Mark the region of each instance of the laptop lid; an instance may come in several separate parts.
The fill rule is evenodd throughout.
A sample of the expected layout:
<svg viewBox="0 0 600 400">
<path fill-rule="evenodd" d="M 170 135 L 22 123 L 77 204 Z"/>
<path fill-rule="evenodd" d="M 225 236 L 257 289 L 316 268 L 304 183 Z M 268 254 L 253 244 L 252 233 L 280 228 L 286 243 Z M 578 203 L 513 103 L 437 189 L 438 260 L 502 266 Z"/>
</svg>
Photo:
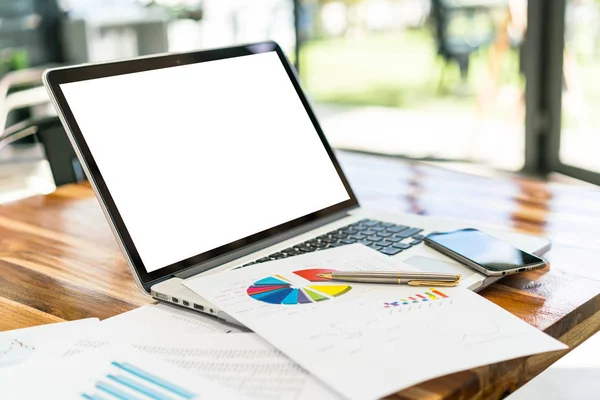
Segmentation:
<svg viewBox="0 0 600 400">
<path fill-rule="evenodd" d="M 144 289 L 149 292 L 151 285 L 204 262 L 357 206 L 357 201 L 301 89 L 290 64 L 277 44 L 267 42 L 250 45 L 49 70 L 44 81 L 74 147 L 132 270 Z"/>
</svg>

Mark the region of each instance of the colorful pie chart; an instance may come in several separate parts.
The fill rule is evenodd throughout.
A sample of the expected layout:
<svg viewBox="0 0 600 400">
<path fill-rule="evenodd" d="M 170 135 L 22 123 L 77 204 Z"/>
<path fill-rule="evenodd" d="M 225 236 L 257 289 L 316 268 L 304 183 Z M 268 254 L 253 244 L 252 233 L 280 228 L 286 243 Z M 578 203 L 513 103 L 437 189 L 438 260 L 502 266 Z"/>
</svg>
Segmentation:
<svg viewBox="0 0 600 400">
<path fill-rule="evenodd" d="M 326 284 L 312 284 L 312 282 L 322 282 L 329 281 L 316 275 L 334 271 L 330 269 L 307 269 L 292 272 L 303 281 L 307 283 L 297 284 L 280 275 L 270 276 L 257 281 L 247 289 L 247 294 L 254 299 L 260 301 L 271 304 L 282 304 L 286 305 L 315 303 L 329 300 L 342 295 L 350 291 L 352 287 L 348 285 Z"/>
</svg>

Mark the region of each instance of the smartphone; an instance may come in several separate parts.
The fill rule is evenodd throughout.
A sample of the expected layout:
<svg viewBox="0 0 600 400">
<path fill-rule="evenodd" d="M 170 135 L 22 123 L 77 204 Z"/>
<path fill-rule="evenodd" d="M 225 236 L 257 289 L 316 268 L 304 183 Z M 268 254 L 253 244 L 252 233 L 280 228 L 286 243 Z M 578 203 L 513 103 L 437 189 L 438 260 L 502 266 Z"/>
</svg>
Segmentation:
<svg viewBox="0 0 600 400">
<path fill-rule="evenodd" d="M 495 277 L 547 267 L 547 262 L 539 257 L 521 250 L 509 244 L 473 228 L 469 228 L 448 232 L 433 232 L 426 236 L 424 240 L 425 244 L 446 255 L 486 275 Z"/>
</svg>

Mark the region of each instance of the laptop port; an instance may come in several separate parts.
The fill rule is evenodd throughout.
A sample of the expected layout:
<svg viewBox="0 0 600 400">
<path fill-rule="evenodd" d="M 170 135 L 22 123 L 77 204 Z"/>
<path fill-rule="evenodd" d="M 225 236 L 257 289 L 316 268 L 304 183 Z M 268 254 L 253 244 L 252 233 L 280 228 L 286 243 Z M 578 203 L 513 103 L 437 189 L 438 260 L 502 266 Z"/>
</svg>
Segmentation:
<svg viewBox="0 0 600 400">
<path fill-rule="evenodd" d="M 171 298 L 172 302 L 177 303 L 180 301 L 176 298 L 174 297 Z"/>
<path fill-rule="evenodd" d="M 195 305 L 194 303 L 193 308 L 200 311 L 204 311 L 204 306 L 196 304 Z"/>
<path fill-rule="evenodd" d="M 210 313 L 214 313 L 213 309 L 210 309 Z"/>
<path fill-rule="evenodd" d="M 165 300 L 169 300 L 169 297 L 167 295 L 160 293 L 153 293 L 155 297 L 161 299 Z"/>
<path fill-rule="evenodd" d="M 182 304 L 185 306 L 189 306 L 189 302 L 184 300 L 183 299 Z"/>
</svg>

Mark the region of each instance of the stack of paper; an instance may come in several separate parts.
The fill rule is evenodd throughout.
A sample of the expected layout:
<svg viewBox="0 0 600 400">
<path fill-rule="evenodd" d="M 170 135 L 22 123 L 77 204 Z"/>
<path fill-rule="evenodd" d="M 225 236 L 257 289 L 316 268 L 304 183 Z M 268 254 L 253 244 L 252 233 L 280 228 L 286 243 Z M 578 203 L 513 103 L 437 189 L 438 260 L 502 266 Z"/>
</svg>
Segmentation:
<svg viewBox="0 0 600 400">
<path fill-rule="evenodd" d="M 482 365 L 541 352 L 563 349 L 565 346 L 481 297 L 463 288 L 425 288 L 391 285 L 375 285 L 325 281 L 316 275 L 324 270 L 407 269 L 406 266 L 391 265 L 388 258 L 361 245 L 353 245 L 263 264 L 258 268 L 241 269 L 187 281 L 187 286 L 209 300 L 256 333 L 202 315 L 166 305 L 146 306 L 101 322 L 96 319 L 62 323 L 0 333 L 0 385 L 2 398 L 19 399 L 37 398 L 134 399 L 250 398 L 259 399 L 374 399 L 435 377 Z"/>
<path fill-rule="evenodd" d="M 303 398 L 336 399 L 340 397 L 314 378 L 283 354 L 254 334 L 207 317 L 167 305 L 149 305 L 100 322 L 96 319 L 53 324 L 0 333 L 0 397 L 13 399 L 48 398 L 110 398 L 133 399 L 146 398 L 146 394 L 140 394 L 140 390 L 155 390 L 150 397 L 174 399 L 185 398 L 215 398 L 296 399 Z M 133 389 L 121 387 L 135 374 L 114 364 L 132 365 L 157 378 L 164 379 L 198 397 L 179 397 L 150 383 L 137 380 L 140 386 Z M 115 376 L 122 376 L 125 381 L 115 380 Z M 174 377 L 172 371 L 183 371 Z M 201 380 L 190 380 L 191 375 Z"/>
</svg>

